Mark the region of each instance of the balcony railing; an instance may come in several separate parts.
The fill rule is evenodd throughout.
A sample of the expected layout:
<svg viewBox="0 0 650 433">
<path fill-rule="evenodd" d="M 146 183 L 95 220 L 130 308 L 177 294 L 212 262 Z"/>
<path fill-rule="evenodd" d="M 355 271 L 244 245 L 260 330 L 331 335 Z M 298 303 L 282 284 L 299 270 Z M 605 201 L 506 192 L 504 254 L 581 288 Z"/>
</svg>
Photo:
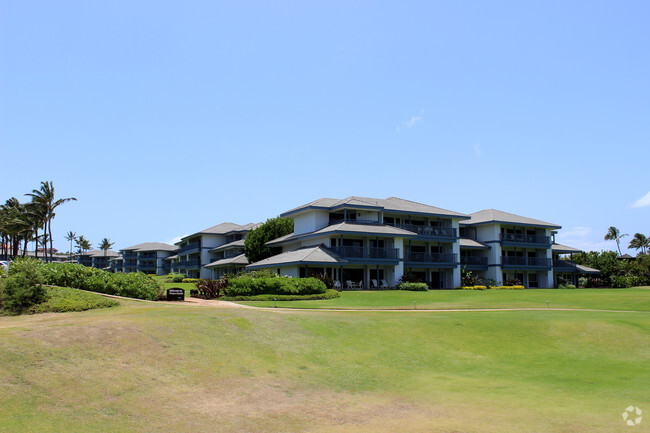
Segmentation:
<svg viewBox="0 0 650 433">
<path fill-rule="evenodd" d="M 450 253 L 439 253 L 417 252 L 413 252 L 405 251 L 404 261 L 423 263 L 439 263 L 452 264 L 456 263 L 456 254 Z"/>
<path fill-rule="evenodd" d="M 575 269 L 576 265 L 575 261 L 569 260 L 559 260 L 555 259 L 554 261 L 553 259 L 553 267 L 556 268 Z"/>
<path fill-rule="evenodd" d="M 123 259 L 137 259 L 137 253 L 124 253 L 123 255 Z"/>
<path fill-rule="evenodd" d="M 331 250 L 335 253 L 344 258 L 378 259 L 392 259 L 397 260 L 399 257 L 399 250 L 396 248 L 381 248 L 346 246 L 341 247 L 332 247 Z"/>
<path fill-rule="evenodd" d="M 200 260 L 197 259 L 193 260 L 179 261 L 178 265 L 175 267 L 180 268 L 196 268 L 200 267 Z"/>
<path fill-rule="evenodd" d="M 376 224 L 374 225 L 380 224 L 378 220 L 376 219 L 371 219 L 349 218 L 351 217 L 345 218 L 338 218 L 330 217 L 329 221 L 329 225 L 339 224 L 344 222 L 360 224 Z"/>
<path fill-rule="evenodd" d="M 125 260 L 124 263 L 125 266 L 130 267 L 136 267 L 137 265 L 137 260 Z"/>
<path fill-rule="evenodd" d="M 456 228 L 448 227 L 441 227 L 421 225 L 408 224 L 404 223 L 405 224 L 387 224 L 389 225 L 406 230 L 414 232 L 420 236 L 440 237 L 444 237 L 457 238 L 457 232 Z"/>
<path fill-rule="evenodd" d="M 146 271 L 155 270 L 158 268 L 154 265 L 150 265 L 148 264 L 146 265 L 141 265 L 137 268 L 141 271 Z"/>
<path fill-rule="evenodd" d="M 501 258 L 501 266 L 511 266 L 534 267 L 551 267 L 552 263 L 552 259 L 547 258 L 535 257 L 509 257 L 505 256 Z"/>
<path fill-rule="evenodd" d="M 488 261 L 487 257 L 469 256 L 461 256 L 461 264 L 464 265 L 470 265 L 487 266 Z"/>
<path fill-rule="evenodd" d="M 550 244 L 550 236 L 542 236 L 525 234 L 521 234 L 501 233 L 500 238 L 502 242 L 524 243 L 533 244 L 540 244 L 545 245 Z"/>
<path fill-rule="evenodd" d="M 139 256 L 140 259 L 156 259 L 157 257 L 157 253 L 153 252 L 155 253 L 140 253 Z"/>
<path fill-rule="evenodd" d="M 192 242 L 194 243 L 190 243 L 187 245 L 183 246 L 178 249 L 178 254 L 186 253 L 186 252 L 200 249 L 201 245 L 200 242 Z"/>
</svg>

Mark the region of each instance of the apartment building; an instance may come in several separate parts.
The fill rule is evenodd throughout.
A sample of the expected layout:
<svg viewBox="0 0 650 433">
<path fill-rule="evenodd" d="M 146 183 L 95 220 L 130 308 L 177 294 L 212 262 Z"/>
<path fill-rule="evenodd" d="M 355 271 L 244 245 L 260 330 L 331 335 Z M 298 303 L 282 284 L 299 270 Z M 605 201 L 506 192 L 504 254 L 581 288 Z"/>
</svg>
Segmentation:
<svg viewBox="0 0 650 433">
<path fill-rule="evenodd" d="M 554 235 L 562 226 L 493 209 L 464 214 L 395 197 L 384 199 L 361 197 L 349 197 L 343 200 L 326 198 L 316 200 L 285 212 L 281 216 L 294 218 L 294 233 L 268 242 L 267 246 L 280 248 L 278 255 L 246 266 L 248 270 L 267 268 L 284 275 L 300 277 L 323 273 L 332 277 L 341 288 L 380 288 L 384 286 L 395 286 L 404 275 L 426 282 L 432 290 L 454 288 L 461 286 L 461 273 L 470 271 L 485 279 L 491 279 L 498 283 L 518 281 L 526 287 L 553 287 L 559 276 L 575 281 L 578 274 L 588 272 L 570 261 L 559 260 L 560 255 L 576 253 L 578 249 L 554 244 Z"/>
<path fill-rule="evenodd" d="M 176 246 L 164 243 L 156 242 L 149 242 L 139 244 L 126 248 L 120 250 L 122 258 L 116 258 L 113 262 L 115 271 L 127 273 L 132 272 L 143 272 L 149 274 L 164 275 L 171 272 L 171 263 L 166 258 L 175 254 L 177 250 Z M 117 266 L 122 265 L 121 269 Z"/>
<path fill-rule="evenodd" d="M 396 285 L 403 274 L 407 274 L 426 282 L 433 288 L 451 288 L 460 286 L 461 278 L 459 256 L 459 221 L 471 219 L 468 215 L 394 197 L 379 199 L 363 197 L 350 197 L 342 200 L 323 198 L 288 211 L 280 216 L 294 218 L 294 233 L 272 241 L 266 245 L 281 248 L 283 253 L 250 265 L 246 269 L 270 268 L 284 275 L 303 277 L 316 273 L 327 273 L 344 288 L 370 288 Z"/>
<path fill-rule="evenodd" d="M 91 250 L 83 253 L 79 253 L 74 255 L 74 256 L 78 263 L 88 267 L 92 267 L 100 269 L 108 269 L 110 266 L 110 260 L 116 258 L 120 254 L 111 250 L 103 251 L 105 250 Z"/>
<path fill-rule="evenodd" d="M 178 249 L 177 256 L 169 259 L 173 270 L 184 274 L 190 278 L 211 278 L 232 271 L 240 271 L 248 262 L 243 254 L 243 242 L 247 234 L 260 224 L 252 223 L 241 225 L 229 222 L 225 222 L 184 237 L 176 245 Z"/>
</svg>

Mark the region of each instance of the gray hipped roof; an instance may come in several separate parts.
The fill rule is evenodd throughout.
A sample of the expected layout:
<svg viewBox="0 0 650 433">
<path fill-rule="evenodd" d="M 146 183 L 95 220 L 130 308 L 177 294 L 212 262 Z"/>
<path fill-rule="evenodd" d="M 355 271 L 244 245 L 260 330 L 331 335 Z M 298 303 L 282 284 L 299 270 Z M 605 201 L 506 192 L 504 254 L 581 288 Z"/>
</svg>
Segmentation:
<svg viewBox="0 0 650 433">
<path fill-rule="evenodd" d="M 121 249 L 121 251 L 164 251 L 173 252 L 177 251 L 178 247 L 169 244 L 157 242 L 148 242 L 139 244 L 126 248 Z"/>
<path fill-rule="evenodd" d="M 225 235 L 231 233 L 238 233 L 247 232 L 256 228 L 261 224 L 259 223 L 250 223 L 242 225 L 230 222 L 225 222 L 200 231 L 184 237 L 181 239 L 183 240 L 199 235 L 204 234 Z"/>
<path fill-rule="evenodd" d="M 471 249 L 488 249 L 491 248 L 487 245 L 478 241 L 477 241 L 470 239 L 465 238 L 461 238 L 459 244 L 460 242 L 460 248 Z"/>
<path fill-rule="evenodd" d="M 470 214 L 471 218 L 469 221 L 462 221 L 461 224 L 473 225 L 476 224 L 501 223 L 517 225 L 522 225 L 560 229 L 562 227 L 555 224 L 518 215 L 494 209 L 488 209 Z"/>
<path fill-rule="evenodd" d="M 243 254 L 230 258 L 221 259 L 213 262 L 205 266 L 211 268 L 211 267 L 230 266 L 238 265 L 241 266 L 245 266 L 249 264 L 247 257 Z"/>
<path fill-rule="evenodd" d="M 247 269 L 251 269 L 269 267 L 285 266 L 295 264 L 331 265 L 347 263 L 347 260 L 340 257 L 323 246 L 314 246 L 306 247 L 282 253 L 254 263 L 247 266 Z"/>
<path fill-rule="evenodd" d="M 363 224 L 343 222 L 343 223 L 334 224 L 312 232 L 299 235 L 290 234 L 270 241 L 266 243 L 267 246 L 278 245 L 287 242 L 308 237 L 312 237 L 335 234 L 355 234 L 374 235 L 404 237 L 414 237 L 418 234 L 407 230 L 391 226 L 378 224 Z"/>
<path fill-rule="evenodd" d="M 469 218 L 468 215 L 424 204 L 395 197 L 389 197 L 385 199 L 353 196 L 343 199 L 322 198 L 300 206 L 281 214 L 282 218 L 308 209 L 335 210 L 341 208 L 360 208 L 381 210 L 387 212 L 421 214 L 455 217 L 465 219 Z"/>
<path fill-rule="evenodd" d="M 582 252 L 582 250 L 572 247 L 560 244 L 551 244 L 552 252 L 557 253 L 563 253 L 567 254 L 574 253 L 578 253 Z"/>
</svg>

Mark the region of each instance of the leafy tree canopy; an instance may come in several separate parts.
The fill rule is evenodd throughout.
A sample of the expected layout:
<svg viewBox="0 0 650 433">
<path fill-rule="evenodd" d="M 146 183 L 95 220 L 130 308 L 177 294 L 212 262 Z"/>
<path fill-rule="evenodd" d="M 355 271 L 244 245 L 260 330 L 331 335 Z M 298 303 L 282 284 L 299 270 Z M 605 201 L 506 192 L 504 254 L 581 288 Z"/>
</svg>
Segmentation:
<svg viewBox="0 0 650 433">
<path fill-rule="evenodd" d="M 265 244 L 267 242 L 285 235 L 292 233 L 294 225 L 293 219 L 277 217 L 268 220 L 248 234 L 244 242 L 244 253 L 251 264 L 274 255 L 276 249 L 269 248 Z"/>
</svg>

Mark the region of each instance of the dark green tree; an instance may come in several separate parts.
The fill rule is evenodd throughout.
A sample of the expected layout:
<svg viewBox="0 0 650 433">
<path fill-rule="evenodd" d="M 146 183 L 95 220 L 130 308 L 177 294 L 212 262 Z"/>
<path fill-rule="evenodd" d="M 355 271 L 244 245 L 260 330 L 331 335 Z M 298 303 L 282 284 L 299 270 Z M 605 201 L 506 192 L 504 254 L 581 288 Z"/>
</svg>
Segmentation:
<svg viewBox="0 0 650 433">
<path fill-rule="evenodd" d="M 265 246 L 266 242 L 270 241 L 289 234 L 293 232 L 293 219 L 277 217 L 268 220 L 255 229 L 249 232 L 244 242 L 244 253 L 251 264 L 274 255 L 279 250 L 276 248 L 272 248 Z"/>
</svg>

